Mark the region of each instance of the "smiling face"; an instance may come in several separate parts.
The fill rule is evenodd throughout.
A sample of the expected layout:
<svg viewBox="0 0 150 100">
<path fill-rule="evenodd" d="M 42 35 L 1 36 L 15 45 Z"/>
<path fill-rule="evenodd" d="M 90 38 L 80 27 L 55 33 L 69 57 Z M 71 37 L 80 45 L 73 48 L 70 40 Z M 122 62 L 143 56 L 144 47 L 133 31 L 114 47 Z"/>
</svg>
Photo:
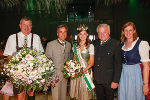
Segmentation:
<svg viewBox="0 0 150 100">
<path fill-rule="evenodd" d="M 25 35 L 31 34 L 30 33 L 32 29 L 32 24 L 30 20 L 25 20 L 23 19 L 19 25 L 22 33 Z"/>
<path fill-rule="evenodd" d="M 136 31 L 131 25 L 129 27 L 128 25 L 125 29 L 124 27 L 123 34 L 124 34 L 126 39 L 128 40 L 129 39 L 133 39 L 133 34 L 137 32 Z"/>
<path fill-rule="evenodd" d="M 86 41 L 86 40 L 88 36 L 88 35 L 87 31 L 81 31 L 78 35 L 79 39 L 82 41 Z"/>
<path fill-rule="evenodd" d="M 104 42 L 108 40 L 109 38 L 110 32 L 107 27 L 108 26 L 100 26 L 97 30 L 98 34 L 98 38 L 102 41 Z"/>
<path fill-rule="evenodd" d="M 57 33 L 58 39 L 63 42 L 64 42 L 67 37 L 67 29 L 64 27 L 60 27 L 59 29 L 58 27 Z"/>
</svg>

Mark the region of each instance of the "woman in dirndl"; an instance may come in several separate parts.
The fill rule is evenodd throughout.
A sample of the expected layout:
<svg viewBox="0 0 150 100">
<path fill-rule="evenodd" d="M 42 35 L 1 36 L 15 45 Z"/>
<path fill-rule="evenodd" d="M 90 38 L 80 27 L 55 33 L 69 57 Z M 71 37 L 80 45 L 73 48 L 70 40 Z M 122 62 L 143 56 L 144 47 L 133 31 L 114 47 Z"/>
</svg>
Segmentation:
<svg viewBox="0 0 150 100">
<path fill-rule="evenodd" d="M 85 78 L 84 75 L 78 78 L 72 79 L 71 78 L 70 85 L 70 94 L 71 98 L 75 98 L 81 100 L 87 100 L 92 99 L 94 94 L 94 89 L 93 91 L 94 86 L 92 79 L 92 70 L 90 69 L 94 64 L 94 47 L 90 42 L 88 38 L 88 28 L 87 26 L 83 24 L 84 25 L 79 25 L 78 29 L 77 27 L 78 34 L 77 41 L 76 45 L 73 46 L 76 46 L 76 50 L 73 49 L 73 50 L 75 56 L 75 51 L 77 51 L 77 54 L 79 61 L 83 67 L 84 70 L 83 71 L 84 74 L 88 74 L 87 78 L 91 80 L 91 83 L 90 83 L 92 87 L 92 89 L 88 89 L 88 87 L 86 82 L 84 78 Z M 73 58 L 76 59 L 76 57 Z"/>
<path fill-rule="evenodd" d="M 147 95 L 149 90 L 148 86 L 149 74 L 149 45 L 147 41 L 140 40 L 136 32 L 136 28 L 133 22 L 128 22 L 123 25 L 122 30 L 121 42 L 123 43 L 122 46 L 122 64 L 123 68 L 122 70 L 121 77 L 119 85 L 118 94 L 118 100 L 145 100 L 145 95 Z M 143 68 L 143 79 L 142 81 L 142 77 L 140 65 L 142 62 Z"/>
</svg>

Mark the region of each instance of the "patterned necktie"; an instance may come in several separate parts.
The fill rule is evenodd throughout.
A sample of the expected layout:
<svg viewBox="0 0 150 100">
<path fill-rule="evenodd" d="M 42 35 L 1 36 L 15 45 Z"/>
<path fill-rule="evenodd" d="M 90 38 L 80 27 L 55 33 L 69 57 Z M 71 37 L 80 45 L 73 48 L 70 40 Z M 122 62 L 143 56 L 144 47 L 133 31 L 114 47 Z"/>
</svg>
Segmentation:
<svg viewBox="0 0 150 100">
<path fill-rule="evenodd" d="M 25 34 L 24 39 L 24 44 L 26 48 L 27 46 L 27 36 Z"/>
</svg>

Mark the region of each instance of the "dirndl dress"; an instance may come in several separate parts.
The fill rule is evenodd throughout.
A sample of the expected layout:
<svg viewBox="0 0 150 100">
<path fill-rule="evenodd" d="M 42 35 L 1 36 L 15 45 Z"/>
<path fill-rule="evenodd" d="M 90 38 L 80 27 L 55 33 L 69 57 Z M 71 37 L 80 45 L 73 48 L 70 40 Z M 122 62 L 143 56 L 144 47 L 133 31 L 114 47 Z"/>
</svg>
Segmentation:
<svg viewBox="0 0 150 100">
<path fill-rule="evenodd" d="M 145 100 L 145 96 L 144 96 L 142 88 L 143 84 L 141 70 L 140 65 L 141 61 L 140 63 L 141 56 L 140 58 L 138 47 L 139 49 L 139 45 L 141 41 L 142 40 L 138 40 L 132 50 L 126 51 L 122 50 L 122 64 L 123 62 L 122 67 L 123 67 L 122 70 L 121 76 L 118 89 L 118 100 Z"/>
</svg>

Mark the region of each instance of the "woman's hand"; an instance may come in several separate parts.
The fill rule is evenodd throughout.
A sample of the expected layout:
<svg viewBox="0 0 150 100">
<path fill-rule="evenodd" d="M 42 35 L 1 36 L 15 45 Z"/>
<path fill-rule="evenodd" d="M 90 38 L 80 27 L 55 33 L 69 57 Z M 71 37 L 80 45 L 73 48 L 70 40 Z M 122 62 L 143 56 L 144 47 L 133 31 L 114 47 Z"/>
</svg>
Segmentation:
<svg viewBox="0 0 150 100">
<path fill-rule="evenodd" d="M 148 94 L 149 89 L 148 85 L 149 79 L 149 62 L 142 62 L 143 68 L 143 94 L 146 95 Z"/>
<path fill-rule="evenodd" d="M 87 71 L 87 67 L 84 69 L 83 69 L 82 73 L 88 72 Z"/>
<path fill-rule="evenodd" d="M 146 96 L 148 94 L 149 90 L 148 84 L 143 84 L 143 94 Z"/>
<path fill-rule="evenodd" d="M 88 71 L 84 69 L 82 73 L 83 73 L 87 74 L 88 72 Z"/>
</svg>

